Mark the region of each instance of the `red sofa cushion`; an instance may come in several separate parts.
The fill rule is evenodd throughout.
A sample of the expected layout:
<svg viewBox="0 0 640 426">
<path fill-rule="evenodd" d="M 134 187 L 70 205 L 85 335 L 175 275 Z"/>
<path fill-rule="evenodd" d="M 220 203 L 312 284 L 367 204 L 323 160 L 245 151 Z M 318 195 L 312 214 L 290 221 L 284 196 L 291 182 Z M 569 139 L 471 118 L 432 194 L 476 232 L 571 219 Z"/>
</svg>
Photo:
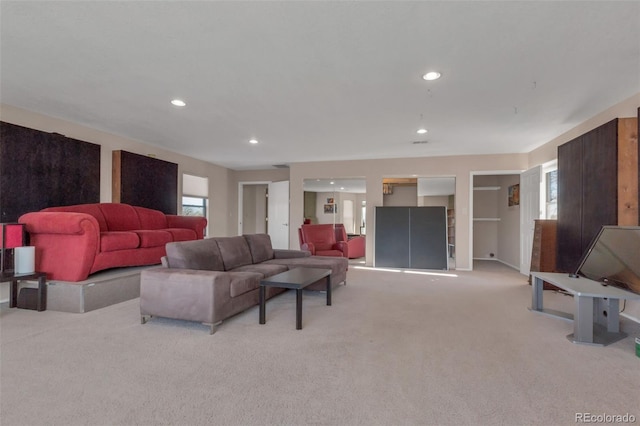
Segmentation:
<svg viewBox="0 0 640 426">
<path fill-rule="evenodd" d="M 134 206 L 133 207 L 137 214 L 140 224 L 140 229 L 150 230 L 165 229 L 167 228 L 167 222 L 166 215 L 160 211 L 142 207 Z"/>
<path fill-rule="evenodd" d="M 137 249 L 140 245 L 140 238 L 136 233 L 132 232 L 114 231 L 116 232 L 102 232 L 100 238 L 100 252 L 106 252 L 130 249 Z"/>
<path fill-rule="evenodd" d="M 163 246 L 172 241 L 172 234 L 163 230 L 136 230 L 132 232 L 134 232 L 139 236 L 140 240 L 140 247 L 143 248 Z"/>
<path fill-rule="evenodd" d="M 182 228 L 167 228 L 162 230 L 168 232 L 173 236 L 173 241 L 177 242 L 180 241 L 184 241 L 197 240 L 198 238 L 197 234 L 194 230 L 190 229 Z"/>
<path fill-rule="evenodd" d="M 135 210 L 132 206 L 126 204 L 112 203 L 101 203 L 99 207 L 106 221 L 108 231 L 125 231 L 141 229 L 139 218 Z"/>
</svg>

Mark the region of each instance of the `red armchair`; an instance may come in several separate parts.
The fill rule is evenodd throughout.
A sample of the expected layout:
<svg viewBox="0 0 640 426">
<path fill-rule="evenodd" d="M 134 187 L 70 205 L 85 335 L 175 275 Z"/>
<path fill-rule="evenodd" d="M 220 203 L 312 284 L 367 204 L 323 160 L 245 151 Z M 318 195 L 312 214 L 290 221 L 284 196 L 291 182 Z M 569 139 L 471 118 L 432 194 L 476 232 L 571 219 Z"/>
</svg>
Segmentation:
<svg viewBox="0 0 640 426">
<path fill-rule="evenodd" d="M 335 229 L 336 241 L 343 241 L 347 242 L 348 248 L 348 258 L 351 259 L 365 257 L 366 245 L 366 241 L 365 236 L 356 236 L 348 238 L 345 228 L 343 224 L 335 224 Z"/>
<path fill-rule="evenodd" d="M 329 224 L 303 224 L 299 230 L 300 248 L 311 252 L 311 255 L 322 256 L 348 257 L 348 245 L 346 241 L 336 241 L 333 225 Z"/>
</svg>

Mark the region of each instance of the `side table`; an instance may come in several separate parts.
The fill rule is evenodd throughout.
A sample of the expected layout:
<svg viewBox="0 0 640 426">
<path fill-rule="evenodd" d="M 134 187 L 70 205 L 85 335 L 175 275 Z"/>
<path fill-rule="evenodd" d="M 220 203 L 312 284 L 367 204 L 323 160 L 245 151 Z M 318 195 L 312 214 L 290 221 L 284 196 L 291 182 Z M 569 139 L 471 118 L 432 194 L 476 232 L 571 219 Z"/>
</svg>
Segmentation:
<svg viewBox="0 0 640 426">
<path fill-rule="evenodd" d="M 10 298 L 9 307 L 12 308 L 17 307 L 18 280 L 38 280 L 37 303 L 37 311 L 42 311 L 46 310 L 47 289 L 46 280 L 46 273 L 42 272 L 37 272 L 22 274 L 15 274 L 11 272 L 4 271 L 0 276 L 0 282 L 10 282 Z"/>
</svg>

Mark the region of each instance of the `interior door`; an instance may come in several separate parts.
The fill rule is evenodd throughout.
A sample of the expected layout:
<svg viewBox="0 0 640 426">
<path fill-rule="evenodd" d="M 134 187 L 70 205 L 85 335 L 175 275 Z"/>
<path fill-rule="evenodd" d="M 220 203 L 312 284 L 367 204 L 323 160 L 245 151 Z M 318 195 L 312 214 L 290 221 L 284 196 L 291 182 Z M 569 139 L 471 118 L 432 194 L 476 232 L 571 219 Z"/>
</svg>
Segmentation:
<svg viewBox="0 0 640 426">
<path fill-rule="evenodd" d="M 524 172 L 520 176 L 520 245 L 520 272 L 525 275 L 529 275 L 530 271 L 535 219 L 540 218 L 540 189 L 542 174 L 542 169 L 540 165 Z"/>
<path fill-rule="evenodd" d="M 289 181 L 282 181 L 280 182 L 271 182 L 268 186 L 268 211 L 267 215 L 268 221 L 268 233 L 271 238 L 273 249 L 289 249 Z"/>
</svg>

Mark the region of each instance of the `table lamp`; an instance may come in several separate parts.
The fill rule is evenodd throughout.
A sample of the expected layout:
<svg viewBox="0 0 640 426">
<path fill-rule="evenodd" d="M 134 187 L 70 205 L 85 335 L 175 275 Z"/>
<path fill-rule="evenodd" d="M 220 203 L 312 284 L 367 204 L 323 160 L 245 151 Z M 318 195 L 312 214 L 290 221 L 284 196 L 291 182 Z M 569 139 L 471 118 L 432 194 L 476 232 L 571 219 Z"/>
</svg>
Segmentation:
<svg viewBox="0 0 640 426">
<path fill-rule="evenodd" d="M 4 273 L 7 272 L 13 272 L 13 254 L 15 248 L 24 246 L 24 224 L 14 223 L 0 223 L 0 272 Z"/>
</svg>

